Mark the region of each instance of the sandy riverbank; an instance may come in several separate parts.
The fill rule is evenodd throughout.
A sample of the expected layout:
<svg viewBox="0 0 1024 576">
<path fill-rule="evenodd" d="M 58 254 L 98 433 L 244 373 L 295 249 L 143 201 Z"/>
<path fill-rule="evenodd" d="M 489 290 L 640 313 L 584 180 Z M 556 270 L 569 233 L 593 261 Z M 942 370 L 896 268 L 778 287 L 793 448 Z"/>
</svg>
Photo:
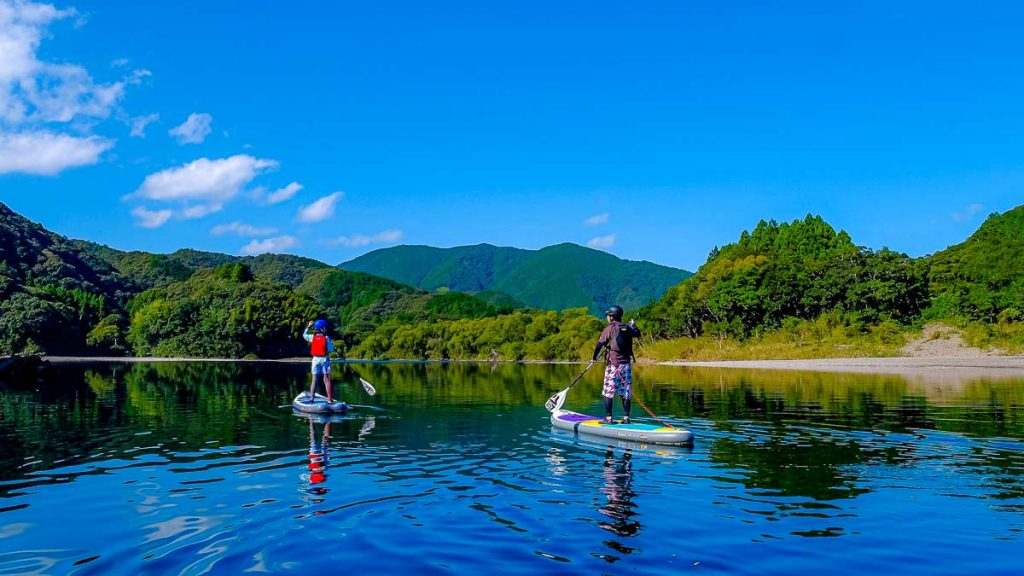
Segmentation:
<svg viewBox="0 0 1024 576">
<path fill-rule="evenodd" d="M 813 371 L 891 374 L 942 378 L 1024 378 L 1024 356 L 924 356 L 920 357 L 851 358 L 791 360 L 717 361 L 704 362 L 674 361 L 661 363 L 665 365 L 694 367 L 772 370 Z"/>
</svg>

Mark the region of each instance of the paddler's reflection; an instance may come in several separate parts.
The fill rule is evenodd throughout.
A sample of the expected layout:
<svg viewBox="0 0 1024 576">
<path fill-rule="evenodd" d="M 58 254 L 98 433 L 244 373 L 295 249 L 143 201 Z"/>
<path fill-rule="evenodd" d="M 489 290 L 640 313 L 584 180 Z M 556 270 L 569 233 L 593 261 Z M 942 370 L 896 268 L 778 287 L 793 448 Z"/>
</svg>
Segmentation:
<svg viewBox="0 0 1024 576">
<path fill-rule="evenodd" d="M 607 500 L 607 504 L 598 510 L 610 520 L 598 522 L 601 527 L 620 536 L 633 536 L 639 531 L 640 523 L 632 518 L 636 515 L 633 499 L 636 494 L 632 488 L 633 475 L 631 462 L 632 454 L 628 448 L 624 450 L 621 458 L 616 459 L 614 449 L 607 449 L 605 456 L 603 471 L 605 481 L 601 490 Z"/>
<path fill-rule="evenodd" d="M 308 458 L 308 472 L 309 492 L 318 495 L 324 495 L 328 491 L 324 484 L 327 478 L 327 472 L 329 461 L 329 447 L 331 422 L 327 421 L 324 425 L 322 436 L 317 435 L 313 417 L 309 417 L 309 430 L 310 446 Z"/>
</svg>

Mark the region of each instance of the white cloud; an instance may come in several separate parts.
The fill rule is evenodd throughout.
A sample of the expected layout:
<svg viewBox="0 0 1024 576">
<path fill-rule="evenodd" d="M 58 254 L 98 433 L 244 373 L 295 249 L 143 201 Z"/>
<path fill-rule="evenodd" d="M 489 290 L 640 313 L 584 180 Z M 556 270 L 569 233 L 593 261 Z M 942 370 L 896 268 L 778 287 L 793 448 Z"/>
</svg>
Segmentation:
<svg viewBox="0 0 1024 576">
<path fill-rule="evenodd" d="M 373 244 L 380 244 L 395 243 L 401 241 L 404 235 L 402 231 L 398 230 L 388 230 L 372 236 L 361 235 L 351 236 L 342 236 L 326 242 L 329 246 L 361 247 Z"/>
<path fill-rule="evenodd" d="M 171 210 L 164 210 L 152 211 L 141 207 L 137 207 L 131 212 L 137 219 L 137 224 L 142 227 L 147 228 L 155 228 L 161 226 L 170 218 L 172 214 Z"/>
<path fill-rule="evenodd" d="M 223 209 L 223 204 L 219 203 L 214 203 L 210 204 L 202 204 L 189 206 L 183 209 L 180 213 L 181 217 L 187 219 L 195 219 L 203 217 L 209 214 L 217 212 Z"/>
<path fill-rule="evenodd" d="M 123 96 L 125 83 L 121 82 L 109 84 L 95 84 L 86 70 L 80 66 L 68 64 L 47 64 L 38 71 L 32 81 L 20 83 L 21 93 L 34 109 L 24 119 L 28 121 L 36 121 L 66 123 L 78 118 L 107 118 L 117 102 Z"/>
<path fill-rule="evenodd" d="M 282 202 L 292 198 L 299 191 L 304 187 L 296 182 L 292 182 L 285 187 L 278 189 L 267 195 L 267 203 L 274 204 Z"/>
<path fill-rule="evenodd" d="M 262 240 L 254 240 L 250 242 L 241 249 L 241 253 L 247 255 L 253 255 L 265 253 L 280 253 L 298 245 L 298 240 L 291 236 L 286 235 L 278 237 L 269 238 Z"/>
<path fill-rule="evenodd" d="M 179 144 L 197 144 L 202 143 L 211 132 L 212 115 L 204 113 L 191 113 L 184 123 L 168 131 L 168 134 L 176 138 Z"/>
<path fill-rule="evenodd" d="M 155 113 L 142 116 L 133 117 L 129 121 L 131 129 L 130 136 L 144 138 L 145 136 L 145 129 L 149 124 L 159 120 L 159 115 Z"/>
<path fill-rule="evenodd" d="M 133 85 L 137 85 L 141 84 L 143 79 L 147 77 L 152 76 L 152 72 L 146 69 L 136 69 L 128 76 L 123 80 L 128 84 Z"/>
<path fill-rule="evenodd" d="M 344 192 L 336 192 L 321 198 L 309 205 L 300 206 L 298 213 L 298 219 L 302 222 L 319 222 L 334 216 L 335 204 L 344 196 Z"/>
<path fill-rule="evenodd" d="M 233 198 L 250 182 L 263 171 L 277 167 L 278 163 L 272 160 L 255 158 L 247 155 L 236 155 L 228 158 L 211 160 L 207 158 L 201 158 L 178 168 L 171 168 L 147 176 L 142 185 L 132 196 L 161 201 L 196 201 L 209 205 L 222 205 Z"/>
<path fill-rule="evenodd" d="M 587 247 L 598 249 L 605 249 L 614 246 L 616 239 L 616 235 L 612 234 L 607 236 L 596 237 L 592 239 L 587 243 Z"/>
<path fill-rule="evenodd" d="M 0 132 L 0 174 L 16 172 L 43 175 L 55 175 L 64 169 L 97 163 L 101 154 L 113 146 L 113 142 L 96 136 L 78 137 L 46 131 L 7 133 Z"/>
<path fill-rule="evenodd" d="M 110 83 L 96 83 L 84 67 L 71 63 L 46 62 L 38 58 L 40 45 L 52 23 L 76 15 L 75 9 L 60 10 L 51 5 L 19 0 L 0 0 L 0 139 L 4 148 L 0 156 L 2 171 L 54 175 L 66 168 L 96 163 L 101 153 L 114 145 L 112 140 L 91 134 L 94 121 L 109 118 L 123 96 L 126 85 L 136 83 L 150 72 L 143 70 L 134 70 L 122 81 Z M 74 127 L 75 133 L 68 133 L 68 127 Z"/>
<path fill-rule="evenodd" d="M 593 226 L 603 224 L 608 222 L 609 218 L 609 213 L 603 213 L 592 216 L 588 218 L 584 221 L 584 225 L 589 226 Z"/>
<path fill-rule="evenodd" d="M 258 228 L 248 224 L 243 223 L 239 221 L 218 225 L 211 229 L 211 234 L 218 236 L 228 234 L 236 234 L 240 236 L 265 236 L 276 233 L 277 229 L 273 227 L 268 227 Z"/>
<path fill-rule="evenodd" d="M 0 1 L 0 52 L 3 56 L 0 60 L 0 82 L 9 82 L 30 77 L 43 64 L 36 59 L 36 51 L 46 27 L 52 22 L 75 14 L 74 10 L 57 10 L 54 6 L 22 2 L 13 3 Z"/>
<path fill-rule="evenodd" d="M 974 216 L 983 210 L 984 206 L 978 203 L 974 203 L 967 206 L 963 212 L 952 213 L 952 219 L 956 222 L 967 222 L 972 220 Z"/>
</svg>

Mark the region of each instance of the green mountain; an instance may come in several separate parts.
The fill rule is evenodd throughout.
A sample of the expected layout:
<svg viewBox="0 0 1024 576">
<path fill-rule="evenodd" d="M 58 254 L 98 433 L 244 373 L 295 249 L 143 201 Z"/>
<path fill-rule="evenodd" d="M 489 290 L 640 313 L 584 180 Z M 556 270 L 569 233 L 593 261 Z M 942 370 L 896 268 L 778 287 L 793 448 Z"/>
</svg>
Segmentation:
<svg viewBox="0 0 1024 576">
<path fill-rule="evenodd" d="M 493 316 L 513 309 L 500 295 L 485 300 L 461 293 L 433 294 L 372 275 L 344 271 L 309 258 L 270 254 L 242 257 L 186 249 L 167 254 L 122 251 L 88 241 L 70 240 L 24 218 L 0 203 L 0 355 L 17 353 L 82 354 L 118 354 L 240 357 L 251 353 L 263 357 L 302 354 L 303 344 L 296 336 L 311 317 L 329 318 L 337 336 L 350 346 L 386 322 L 416 322 Z"/>
<path fill-rule="evenodd" d="M 71 241 L 75 246 L 99 259 L 119 273 L 135 292 L 151 288 L 166 286 L 171 283 L 186 280 L 198 270 L 240 262 L 246 264 L 258 278 L 284 283 L 294 288 L 301 284 L 312 270 L 330 268 L 327 264 L 308 258 L 290 255 L 268 254 L 242 257 L 187 249 L 182 249 L 170 254 L 155 254 L 138 251 L 125 252 L 87 241 Z"/>
<path fill-rule="evenodd" d="M 788 321 L 817 318 L 825 314 L 836 314 L 839 323 L 874 324 L 890 319 L 907 324 L 917 318 L 929 301 L 925 279 L 918 263 L 907 255 L 883 249 L 878 252 L 856 246 L 844 231 L 837 232 L 820 217 L 808 215 L 805 219 L 782 224 L 761 221 L 752 232 L 743 231 L 738 242 L 712 250 L 707 261 L 694 276 L 673 287 L 657 302 L 640 311 L 640 315 L 654 325 L 653 335 L 671 337 L 713 334 L 744 336 L 781 327 Z"/>
<path fill-rule="evenodd" d="M 599 315 L 607 306 L 617 303 L 627 309 L 635 309 L 659 297 L 665 290 L 692 274 L 685 271 L 651 263 L 623 260 L 604 252 L 568 243 L 564 243 L 535 251 L 484 244 L 452 248 L 436 248 L 425 246 L 401 246 L 376 250 L 340 265 L 343 269 L 362 272 L 384 277 L 428 291 L 447 290 L 472 293 L 502 293 L 516 301 L 535 308 L 553 310 L 585 307 Z"/>
<path fill-rule="evenodd" d="M 924 259 L 932 301 L 926 313 L 927 317 L 961 317 L 988 322 L 1024 320 L 1024 205 L 1000 214 L 991 214 L 977 231 L 964 242 L 950 247 Z"/>
</svg>

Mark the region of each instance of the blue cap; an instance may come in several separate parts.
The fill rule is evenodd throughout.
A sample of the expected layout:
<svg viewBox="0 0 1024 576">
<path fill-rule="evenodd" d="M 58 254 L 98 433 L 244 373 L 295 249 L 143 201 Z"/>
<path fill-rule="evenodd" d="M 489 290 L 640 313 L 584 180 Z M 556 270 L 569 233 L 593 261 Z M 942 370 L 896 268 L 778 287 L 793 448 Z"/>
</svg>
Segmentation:
<svg viewBox="0 0 1024 576">
<path fill-rule="evenodd" d="M 316 320 L 313 326 L 315 330 L 322 331 L 320 330 L 325 330 L 327 327 L 327 323 L 326 321 L 322 319 L 317 319 L 319 320 Z"/>
</svg>

